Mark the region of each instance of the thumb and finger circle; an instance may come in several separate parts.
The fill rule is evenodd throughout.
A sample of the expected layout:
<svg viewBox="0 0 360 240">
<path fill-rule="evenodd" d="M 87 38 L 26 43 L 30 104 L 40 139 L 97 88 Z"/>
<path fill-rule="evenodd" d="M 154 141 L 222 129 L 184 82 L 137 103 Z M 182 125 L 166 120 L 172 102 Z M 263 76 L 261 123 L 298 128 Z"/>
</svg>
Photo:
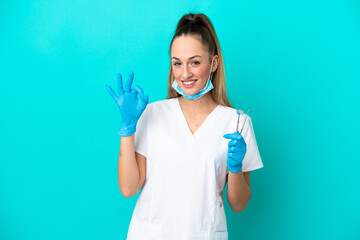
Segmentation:
<svg viewBox="0 0 360 240">
<path fill-rule="evenodd" d="M 148 101 L 149 96 L 145 95 L 144 94 L 143 90 L 140 86 L 136 85 L 134 88 L 134 91 L 136 91 L 142 100 L 146 102 Z"/>
<path fill-rule="evenodd" d="M 144 93 L 141 87 L 137 85 L 134 87 L 134 91 L 131 90 L 132 82 L 133 84 L 134 73 L 130 71 L 128 80 L 125 86 L 125 90 L 124 92 L 123 85 L 122 76 L 119 72 L 117 75 L 117 89 L 119 93 L 119 96 L 115 93 L 113 89 L 108 85 L 106 85 L 106 87 L 109 93 L 113 99 L 118 103 L 119 97 L 125 93 L 129 93 L 134 95 L 138 94 L 143 102 L 148 102 L 149 97 L 148 95 L 144 95 Z"/>
</svg>

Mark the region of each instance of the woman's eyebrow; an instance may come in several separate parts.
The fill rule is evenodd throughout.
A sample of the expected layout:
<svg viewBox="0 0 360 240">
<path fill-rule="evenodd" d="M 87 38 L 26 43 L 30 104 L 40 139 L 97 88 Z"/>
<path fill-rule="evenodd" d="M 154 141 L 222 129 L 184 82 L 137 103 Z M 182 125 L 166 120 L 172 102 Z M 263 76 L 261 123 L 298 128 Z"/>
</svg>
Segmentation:
<svg viewBox="0 0 360 240">
<path fill-rule="evenodd" d="M 201 56 L 199 55 L 195 55 L 189 58 L 189 60 L 190 60 L 196 57 L 200 57 L 201 59 Z M 174 59 L 180 60 L 180 59 L 176 57 L 171 57 Z"/>
</svg>

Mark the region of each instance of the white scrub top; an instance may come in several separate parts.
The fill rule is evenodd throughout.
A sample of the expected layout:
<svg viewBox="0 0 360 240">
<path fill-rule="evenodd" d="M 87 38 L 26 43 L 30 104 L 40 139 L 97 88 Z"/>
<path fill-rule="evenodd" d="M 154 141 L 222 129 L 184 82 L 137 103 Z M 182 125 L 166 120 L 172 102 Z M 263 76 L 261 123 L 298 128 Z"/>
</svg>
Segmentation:
<svg viewBox="0 0 360 240">
<path fill-rule="evenodd" d="M 227 225 L 222 192 L 226 184 L 228 143 L 231 140 L 223 138 L 226 133 L 235 133 L 238 116 L 235 109 L 221 105 L 219 105 L 212 111 L 193 135 L 189 129 L 177 98 L 172 98 L 148 104 L 145 110 L 138 121 L 135 136 L 135 151 L 146 157 L 146 178 L 140 192 L 129 227 L 127 240 L 173 240 L 228 239 Z M 263 167 L 250 117 L 249 116 L 242 133 L 247 146 L 247 151 L 243 161 L 242 172 L 251 171 Z M 240 117 L 239 129 L 244 124 L 245 116 Z"/>
</svg>

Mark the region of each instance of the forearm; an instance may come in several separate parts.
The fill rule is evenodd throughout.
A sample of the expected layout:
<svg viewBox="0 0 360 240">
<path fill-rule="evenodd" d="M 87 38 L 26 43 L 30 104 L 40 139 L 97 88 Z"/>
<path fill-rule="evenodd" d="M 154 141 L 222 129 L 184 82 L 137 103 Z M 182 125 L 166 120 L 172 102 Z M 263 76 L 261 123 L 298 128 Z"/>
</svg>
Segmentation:
<svg viewBox="0 0 360 240">
<path fill-rule="evenodd" d="M 135 155 L 134 142 L 134 134 L 126 137 L 121 137 L 120 149 L 118 163 L 118 177 L 119 187 L 122 194 L 126 197 L 131 197 L 135 191 L 136 193 L 138 189 L 139 179 L 139 170 L 136 159 Z"/>
<path fill-rule="evenodd" d="M 242 170 L 237 173 L 229 172 L 228 181 L 227 197 L 229 204 L 234 212 L 238 213 L 244 210 L 251 197 L 251 190 L 244 177 Z"/>
</svg>

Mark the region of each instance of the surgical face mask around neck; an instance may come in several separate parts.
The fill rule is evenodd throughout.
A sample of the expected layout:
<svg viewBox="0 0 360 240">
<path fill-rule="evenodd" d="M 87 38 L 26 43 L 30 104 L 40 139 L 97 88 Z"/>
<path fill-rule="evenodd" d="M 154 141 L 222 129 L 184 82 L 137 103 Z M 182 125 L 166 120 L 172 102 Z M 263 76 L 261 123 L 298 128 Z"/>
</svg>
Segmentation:
<svg viewBox="0 0 360 240">
<path fill-rule="evenodd" d="M 207 82 L 204 88 L 200 90 L 197 94 L 192 95 L 188 95 L 184 93 L 178 85 L 176 81 L 176 79 L 174 79 L 172 86 L 177 92 L 186 98 L 190 100 L 197 99 L 198 99 L 208 92 L 213 89 L 213 87 L 210 76 L 212 77 L 212 71 L 211 73 L 213 63 L 214 57 L 213 57 L 210 69 L 209 77 Z"/>
</svg>

